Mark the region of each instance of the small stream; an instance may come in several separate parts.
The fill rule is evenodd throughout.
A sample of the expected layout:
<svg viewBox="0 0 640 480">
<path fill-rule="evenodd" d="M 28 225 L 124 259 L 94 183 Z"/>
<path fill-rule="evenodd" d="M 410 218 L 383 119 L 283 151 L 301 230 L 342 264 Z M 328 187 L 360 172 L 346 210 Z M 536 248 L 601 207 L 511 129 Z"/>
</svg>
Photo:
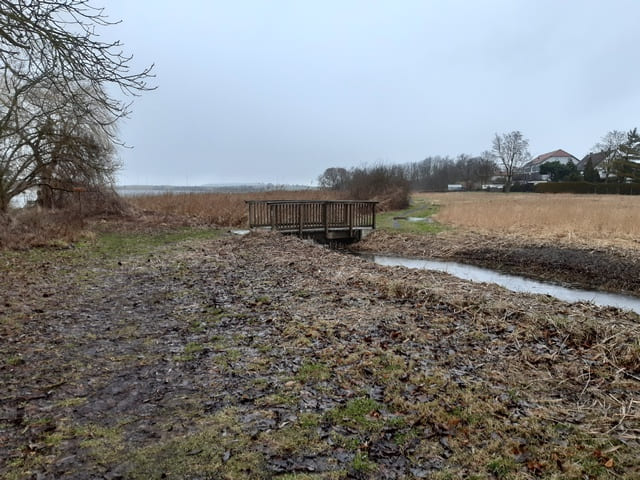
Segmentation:
<svg viewBox="0 0 640 480">
<path fill-rule="evenodd" d="M 634 296 L 570 288 L 551 283 L 538 281 L 519 276 L 502 273 L 494 270 L 454 262 L 434 260 L 415 259 L 400 257 L 376 255 L 362 255 L 378 264 L 389 266 L 401 266 L 409 268 L 430 270 L 448 273 L 459 278 L 476 282 L 483 282 L 496 284 L 515 292 L 539 294 L 546 294 L 567 302 L 590 302 L 600 306 L 610 306 L 633 311 L 640 314 L 640 298 Z"/>
</svg>

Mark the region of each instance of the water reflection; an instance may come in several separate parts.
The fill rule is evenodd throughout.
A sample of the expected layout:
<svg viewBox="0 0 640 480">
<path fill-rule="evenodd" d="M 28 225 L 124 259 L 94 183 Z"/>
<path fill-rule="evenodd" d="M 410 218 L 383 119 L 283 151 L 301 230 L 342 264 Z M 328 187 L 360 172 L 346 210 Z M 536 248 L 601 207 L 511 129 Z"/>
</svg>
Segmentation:
<svg viewBox="0 0 640 480">
<path fill-rule="evenodd" d="M 549 295 L 567 302 L 591 302 L 600 306 L 611 306 L 640 313 L 640 298 L 631 296 L 603 292 L 569 288 L 550 283 L 542 282 L 518 276 L 510 275 L 489 269 L 453 262 L 433 260 L 414 259 L 399 257 L 373 255 L 369 256 L 376 264 L 391 266 L 402 266 L 417 269 L 423 269 L 444 272 L 459 278 L 476 282 L 494 283 L 515 292 L 519 292 Z"/>
</svg>

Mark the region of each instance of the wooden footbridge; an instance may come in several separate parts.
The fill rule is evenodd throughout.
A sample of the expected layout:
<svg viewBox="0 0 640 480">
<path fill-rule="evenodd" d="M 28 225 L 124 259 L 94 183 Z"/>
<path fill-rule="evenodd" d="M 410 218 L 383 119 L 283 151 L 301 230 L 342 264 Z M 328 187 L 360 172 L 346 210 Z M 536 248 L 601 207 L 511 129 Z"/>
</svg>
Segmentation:
<svg viewBox="0 0 640 480">
<path fill-rule="evenodd" d="M 357 241 L 375 228 L 375 209 L 377 202 L 373 201 L 294 201 L 283 200 L 279 201 L 247 201 L 249 212 L 249 229 L 268 229 L 288 234 L 296 234 L 302 237 L 310 237 L 320 241 Z"/>
</svg>

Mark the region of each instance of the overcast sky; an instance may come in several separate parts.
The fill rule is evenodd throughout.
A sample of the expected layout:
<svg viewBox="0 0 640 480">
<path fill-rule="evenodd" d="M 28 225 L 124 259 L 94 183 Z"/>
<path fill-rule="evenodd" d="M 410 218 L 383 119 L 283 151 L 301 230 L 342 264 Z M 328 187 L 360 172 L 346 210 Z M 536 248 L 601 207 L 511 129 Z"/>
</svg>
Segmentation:
<svg viewBox="0 0 640 480">
<path fill-rule="evenodd" d="M 627 130 L 640 125 L 640 28 L 640 0 L 601 0 L 347 1 L 283 1 L 109 0 L 105 13 L 123 23 L 105 30 L 103 36 L 121 39 L 139 67 L 154 63 L 158 89 L 135 100 L 132 116 L 120 125 L 120 136 L 132 149 L 120 151 L 124 166 L 119 179 L 120 184 L 156 184 L 195 185 L 208 183 L 255 182 L 312 184 L 326 167 L 419 161 L 430 155 L 478 154 L 490 148 L 493 134 L 519 130 L 529 139 L 532 156 L 561 148 L 580 158 L 610 129 Z"/>
</svg>

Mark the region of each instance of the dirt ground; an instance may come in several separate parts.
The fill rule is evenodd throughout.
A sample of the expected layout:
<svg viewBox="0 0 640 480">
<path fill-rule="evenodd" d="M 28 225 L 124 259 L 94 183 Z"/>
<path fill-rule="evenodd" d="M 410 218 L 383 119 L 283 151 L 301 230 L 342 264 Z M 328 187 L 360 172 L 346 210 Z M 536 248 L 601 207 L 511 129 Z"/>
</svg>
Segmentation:
<svg viewBox="0 0 640 480">
<path fill-rule="evenodd" d="M 358 251 L 376 253 L 380 252 L 412 257 L 449 259 L 548 281 L 580 287 L 616 292 L 625 292 L 640 296 L 640 249 L 584 242 L 580 243 L 511 235 L 499 236 L 458 230 L 441 232 L 433 235 L 402 234 L 377 231 L 355 246 Z"/>
<path fill-rule="evenodd" d="M 500 288 L 460 281 L 445 274 L 381 266 L 298 239 L 271 234 L 217 235 L 203 233 L 182 235 L 112 234 L 67 249 L 0 252 L 0 477 L 10 479 L 278 478 L 282 479 L 399 478 L 551 479 L 640 478 L 640 323 L 637 315 L 586 304 L 569 305 L 545 296 L 515 294 Z M 424 241 L 423 245 L 386 248 L 395 253 L 457 257 L 467 249 L 481 262 L 510 252 L 494 248 L 484 253 L 481 245 L 450 244 Z M 376 249 L 385 238 L 373 236 L 363 248 Z M 628 275 L 623 289 L 637 291 L 637 280 Z"/>
</svg>

